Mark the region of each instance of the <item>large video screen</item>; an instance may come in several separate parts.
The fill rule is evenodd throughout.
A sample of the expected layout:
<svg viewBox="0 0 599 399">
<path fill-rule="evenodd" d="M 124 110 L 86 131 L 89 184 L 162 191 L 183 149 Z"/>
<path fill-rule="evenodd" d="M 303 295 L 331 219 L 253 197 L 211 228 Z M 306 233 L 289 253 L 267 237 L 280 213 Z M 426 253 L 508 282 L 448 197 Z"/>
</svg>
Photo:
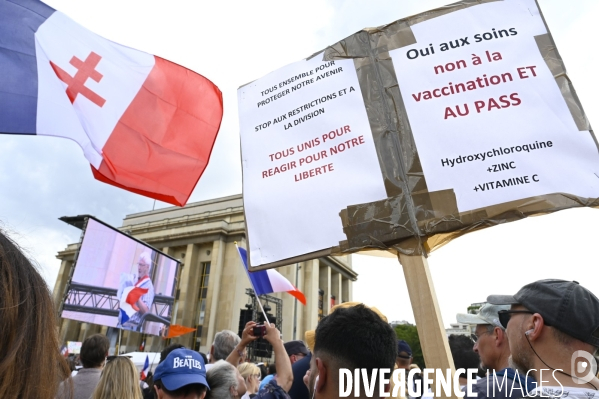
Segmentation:
<svg viewBox="0 0 599 399">
<path fill-rule="evenodd" d="M 85 231 L 61 317 L 74 320 L 130 330 L 153 335 L 165 335 L 170 323 L 174 299 L 175 279 L 179 263 L 174 259 L 155 249 L 93 218 L 88 218 Z"/>
</svg>

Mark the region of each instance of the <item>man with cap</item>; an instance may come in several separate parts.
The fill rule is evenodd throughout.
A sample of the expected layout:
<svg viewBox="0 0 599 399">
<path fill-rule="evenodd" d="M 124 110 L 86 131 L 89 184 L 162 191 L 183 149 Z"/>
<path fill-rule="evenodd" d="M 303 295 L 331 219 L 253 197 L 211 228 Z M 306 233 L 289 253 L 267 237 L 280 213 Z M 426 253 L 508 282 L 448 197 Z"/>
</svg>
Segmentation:
<svg viewBox="0 0 599 399">
<path fill-rule="evenodd" d="M 292 365 L 306 356 L 310 354 L 310 353 L 304 342 L 300 340 L 292 340 L 284 343 L 284 347 Z M 275 379 L 276 374 L 269 374 L 260 382 L 259 388 L 261 389 L 268 384 L 274 377 Z"/>
<path fill-rule="evenodd" d="M 300 340 L 287 341 L 289 342 L 284 343 L 285 350 L 290 359 L 292 365 L 299 360 L 306 356 L 310 353 L 304 342 Z"/>
<path fill-rule="evenodd" d="M 206 378 L 206 370 L 204 361 L 201 355 L 197 352 L 184 348 L 176 349 L 169 353 L 165 360 L 156 367 L 154 375 L 154 387 L 157 399 L 203 399 L 209 387 Z"/>
<path fill-rule="evenodd" d="M 408 380 L 407 376 L 412 369 L 416 369 L 419 371 L 414 375 L 413 382 L 413 386 L 412 388 L 413 392 L 420 392 L 420 395 L 414 396 L 408 394 L 407 385 L 406 386 L 406 394 L 411 399 L 415 399 L 423 397 L 423 395 L 427 393 L 429 387 L 424 387 L 421 370 L 419 368 L 417 364 L 412 364 L 413 358 L 412 350 L 408 343 L 404 340 L 397 340 L 397 355 L 395 363 L 397 369 L 404 369 L 406 377 L 403 384 L 408 384 Z"/>
<path fill-rule="evenodd" d="M 510 305 L 511 309 L 498 312 L 500 322 L 506 329 L 511 352 L 510 362 L 522 373 L 530 373 L 538 383 L 531 395 L 547 397 L 565 397 L 579 399 L 599 398 L 599 380 L 596 376 L 597 372 L 597 362 L 594 357 L 599 346 L 599 300 L 595 295 L 575 281 L 553 280 L 540 280 L 524 286 L 514 296 L 494 295 L 487 297 L 487 302 L 498 305 Z"/>
<path fill-rule="evenodd" d="M 515 370 L 509 368 L 510 349 L 505 329 L 499 321 L 499 311 L 510 309 L 508 305 L 496 305 L 485 303 L 480 309 L 478 314 L 457 314 L 456 318 L 459 323 L 477 325 L 471 339 L 474 343 L 473 350 L 480 356 L 480 367 L 488 373 L 486 378 L 479 379 L 472 389 L 475 395 L 471 397 L 485 398 L 489 397 L 496 398 L 509 398 L 513 397 L 520 398 L 526 395 L 528 390 L 535 389 L 531 378 L 527 378 L 528 384 L 522 388 L 520 381 L 524 384 L 525 376 L 517 376 Z M 463 390 L 467 392 L 467 386 Z"/>
<path fill-rule="evenodd" d="M 396 359 L 396 364 L 397 368 L 402 368 L 406 370 L 407 374 L 411 368 L 413 358 L 412 357 L 412 352 L 411 348 L 408 343 L 404 340 L 398 340 L 397 345 L 398 351 Z"/>
</svg>

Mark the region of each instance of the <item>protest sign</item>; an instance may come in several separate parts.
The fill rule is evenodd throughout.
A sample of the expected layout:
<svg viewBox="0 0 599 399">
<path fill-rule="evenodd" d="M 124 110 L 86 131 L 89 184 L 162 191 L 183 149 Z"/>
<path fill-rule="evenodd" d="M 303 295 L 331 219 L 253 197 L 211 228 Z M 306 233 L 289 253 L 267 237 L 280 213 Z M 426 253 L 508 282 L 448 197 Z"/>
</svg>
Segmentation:
<svg viewBox="0 0 599 399">
<path fill-rule="evenodd" d="M 291 64 L 239 89 L 239 103 L 244 181 L 244 200 L 250 247 L 251 265 L 267 264 L 302 254 L 311 253 L 336 245 L 345 238 L 338 217 L 339 210 L 349 204 L 380 200 L 386 196 L 376 152 L 353 61 L 345 60 L 323 62 L 321 56 Z"/>
<path fill-rule="evenodd" d="M 574 207 L 599 205 L 599 153 L 596 139 L 535 0 L 467 0 L 375 28 L 364 30 L 334 44 L 312 58 L 281 69 L 239 89 L 240 123 L 244 180 L 244 196 L 251 267 L 268 268 L 325 255 L 349 253 L 370 249 L 382 249 L 409 255 L 424 254 L 467 232 L 533 215 Z M 349 131 L 324 142 L 327 132 L 342 131 L 348 125 Z M 348 143 L 341 157 L 330 150 L 339 143 Z M 319 168 L 331 164 L 334 173 Z M 336 99 L 326 99 L 331 93 L 338 93 Z M 322 72 L 330 74 L 324 79 L 317 79 Z M 347 96 L 338 96 L 345 88 Z"/>
<path fill-rule="evenodd" d="M 428 20 L 411 27 L 417 43 L 390 52 L 429 191 L 453 190 L 459 213 L 520 199 L 561 192 L 595 199 L 599 193 L 599 157 L 593 136 L 584 125 L 579 128 L 555 79 L 539 48 L 541 42 L 548 32 L 534 1 L 495 1 Z"/>
<path fill-rule="evenodd" d="M 74 354 L 76 355 L 80 353 L 82 342 L 74 341 L 67 341 L 67 345 L 68 353 L 70 354 Z"/>
</svg>

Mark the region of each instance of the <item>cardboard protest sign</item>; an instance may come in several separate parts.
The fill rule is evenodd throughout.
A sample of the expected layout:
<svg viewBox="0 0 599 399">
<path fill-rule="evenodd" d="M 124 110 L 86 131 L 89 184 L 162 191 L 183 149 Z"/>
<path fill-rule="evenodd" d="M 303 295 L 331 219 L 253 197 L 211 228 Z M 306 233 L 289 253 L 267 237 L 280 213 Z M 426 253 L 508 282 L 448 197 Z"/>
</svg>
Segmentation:
<svg viewBox="0 0 599 399">
<path fill-rule="evenodd" d="M 317 176 L 309 192 L 293 192 L 295 203 L 288 202 L 285 185 L 276 184 L 269 187 L 249 173 L 248 166 L 261 157 L 255 149 L 271 143 L 247 143 L 257 138 L 243 113 L 251 112 L 243 95 L 245 87 L 240 88 L 240 118 L 244 175 L 244 191 L 251 262 L 252 266 L 272 267 L 311 257 L 352 252 L 375 248 L 410 254 L 423 254 L 462 234 L 500 223 L 577 206 L 599 206 L 599 154 L 597 142 L 537 4 L 534 0 L 466 0 L 398 21 L 385 26 L 361 31 L 329 47 L 312 62 L 352 65 L 362 102 L 344 110 L 342 102 L 332 102 L 325 107 L 327 115 L 366 115 L 370 131 L 359 130 L 361 135 L 373 141 L 380 168 L 372 170 L 372 156 L 365 161 L 357 152 L 347 151 L 348 162 L 370 176 L 349 173 L 341 176 L 348 192 L 362 191 L 362 182 L 368 181 L 370 188 L 380 187 L 368 193 L 370 200 L 358 202 Z M 272 134 L 280 148 L 303 142 L 291 133 L 295 128 Z M 278 207 L 294 214 L 295 219 L 277 218 L 262 226 L 255 221 Z M 331 130 L 320 116 L 309 126 L 317 132 Z M 307 200 L 316 193 L 332 205 L 327 208 Z M 293 220 L 307 220 L 318 214 L 318 221 L 298 227 Z M 281 241 L 270 241 L 275 235 L 285 240 L 285 251 L 274 249 Z M 309 98 L 296 94 L 299 104 L 307 103 Z M 259 201 L 267 197 L 272 199 L 266 207 Z M 266 88 L 264 78 L 253 83 Z M 320 218 L 332 211 L 337 218 Z M 295 229 L 300 230 L 290 239 L 289 233 Z M 333 205 L 346 203 L 335 211 Z M 252 251 L 269 254 L 253 256 Z M 337 173 L 328 175 L 332 182 Z M 330 242 L 341 235 L 337 244 Z M 385 190 L 381 197 L 380 184 Z"/>
<path fill-rule="evenodd" d="M 250 265 L 261 265 L 334 246 L 345 237 L 339 223 L 338 211 L 349 204 L 380 200 L 386 197 L 378 160 L 353 62 L 349 60 L 322 62 L 322 56 L 289 65 L 239 89 L 239 102 L 244 180 L 244 200 L 250 248 Z"/>
<path fill-rule="evenodd" d="M 401 92 L 429 191 L 454 190 L 458 211 L 462 212 L 528 197 L 563 192 L 583 197 L 596 197 L 599 189 L 599 165 L 594 137 L 584 127 L 579 130 L 550 69 L 539 50 L 537 38 L 548 34 L 534 1 L 496 1 L 425 21 L 411 27 L 417 43 L 390 52 L 396 71 Z M 463 20 L 474 21 L 464 25 Z"/>
</svg>

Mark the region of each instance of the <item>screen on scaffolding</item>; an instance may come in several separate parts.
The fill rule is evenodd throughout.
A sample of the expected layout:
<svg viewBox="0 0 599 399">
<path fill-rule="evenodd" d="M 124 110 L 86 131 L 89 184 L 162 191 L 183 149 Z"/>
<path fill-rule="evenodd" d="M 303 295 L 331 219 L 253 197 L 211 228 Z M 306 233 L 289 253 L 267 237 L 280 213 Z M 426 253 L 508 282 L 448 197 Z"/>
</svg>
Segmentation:
<svg viewBox="0 0 599 399">
<path fill-rule="evenodd" d="M 170 324 L 172 305 L 174 300 L 175 280 L 179 262 L 145 243 L 93 218 L 88 218 L 71 280 L 63 308 L 62 317 L 67 319 L 125 329 L 155 335 L 164 335 Z"/>
</svg>

